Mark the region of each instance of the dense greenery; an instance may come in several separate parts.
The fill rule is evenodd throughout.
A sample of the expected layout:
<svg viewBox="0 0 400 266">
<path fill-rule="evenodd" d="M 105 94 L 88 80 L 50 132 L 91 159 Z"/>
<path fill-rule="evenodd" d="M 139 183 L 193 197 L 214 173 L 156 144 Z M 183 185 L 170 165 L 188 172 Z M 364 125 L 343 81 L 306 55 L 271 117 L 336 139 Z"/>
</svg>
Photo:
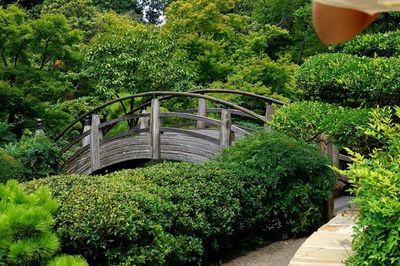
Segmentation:
<svg viewBox="0 0 400 266">
<path fill-rule="evenodd" d="M 23 165 L 23 170 L 22 172 L 23 176 L 23 180 L 30 180 L 35 178 L 44 177 L 48 175 L 56 174 L 59 169 L 59 154 L 60 150 L 51 140 L 44 136 L 40 136 L 26 137 L 22 138 L 22 140 L 16 143 L 8 144 L 6 148 L 10 155 L 16 159 L 19 163 Z M 15 177 L 10 176 L 11 179 Z"/>
<path fill-rule="evenodd" d="M 344 54 L 324 54 L 310 58 L 302 66 L 299 72 L 297 81 L 299 86 L 304 92 L 308 98 L 321 100 L 332 103 L 336 103 L 354 107 L 361 106 L 374 106 L 378 105 L 382 106 L 394 104 L 400 104 L 399 81 L 400 60 L 397 58 L 370 58 L 360 57 Z"/>
<path fill-rule="evenodd" d="M 318 142 L 321 134 L 325 134 L 329 135 L 333 142 L 340 148 L 346 147 L 364 154 L 368 154 L 378 143 L 372 140 L 365 135 L 365 131 L 369 126 L 369 121 L 371 114 L 369 109 L 354 109 L 321 102 L 298 102 L 286 106 L 278 110 L 275 114 L 271 123 L 272 128 L 278 131 L 283 132 L 293 137 L 310 142 Z M 384 114 L 385 110 L 378 110 Z"/>
<path fill-rule="evenodd" d="M 339 147 L 348 147 L 367 156 L 376 147 L 388 145 L 389 141 L 380 142 L 364 131 L 370 130 L 370 107 L 400 105 L 399 13 L 384 13 L 361 35 L 346 44 L 328 47 L 321 44 L 315 34 L 311 17 L 311 2 L 307 0 L 282 1 L 278 0 L 37 0 L 0 0 L 0 184 L 10 179 L 30 180 L 56 174 L 59 170 L 58 145 L 43 136 L 33 136 L 32 132 L 42 126 L 47 137 L 53 138 L 74 118 L 105 101 L 130 94 L 158 90 L 187 91 L 204 87 L 236 89 L 268 96 L 295 103 L 278 110 L 272 124 L 273 129 L 306 141 L 312 141 L 321 133 L 329 134 Z M 250 231 L 273 232 L 278 235 L 294 234 L 314 228 L 320 221 L 317 202 L 323 197 L 331 177 L 321 167 L 323 159 L 316 155 L 309 155 L 314 161 L 299 161 L 312 150 L 306 145 L 274 134 L 269 141 L 264 133 L 257 133 L 258 141 L 249 138 L 227 151 L 215 162 L 202 167 L 183 164 L 168 164 L 111 175 L 110 179 L 89 177 L 85 180 L 78 177 L 48 178 L 35 184 L 48 184 L 63 202 L 67 211 L 57 213 L 57 223 L 67 250 L 77 250 L 94 260 L 106 259 L 114 263 L 191 263 L 202 262 L 224 248 L 230 249 L 235 234 L 240 237 Z M 102 117 L 111 119 L 128 112 L 148 99 L 138 99 L 134 103 L 128 101 L 102 110 Z M 232 95 L 224 98 L 260 113 L 265 111 L 265 105 L 242 96 Z M 380 169 L 393 169 L 384 149 L 373 153 L 372 164 Z M 378 242 L 363 253 L 357 248 L 355 263 L 370 259 L 379 264 L 384 258 L 371 253 L 372 248 L 381 249 Z M 167 110 L 186 108 L 187 102 L 175 100 L 168 103 Z M 114 200 L 121 204 L 116 207 L 124 219 L 119 220 L 108 212 Z M 73 264 L 74 257 L 56 258 L 51 265 Z M 89 212 L 83 199 L 91 206 L 104 208 L 98 214 Z M 357 247 L 364 247 L 364 234 L 359 233 Z M 78 124 L 70 134 L 78 134 L 82 125 Z M 96 224 L 100 214 L 104 214 L 104 224 Z M 132 224 L 123 223 L 132 217 L 140 217 Z M 359 192 L 364 204 L 368 204 L 368 197 Z M 380 110 L 374 116 L 386 116 L 388 112 Z M 115 134 L 121 128 L 115 127 L 106 137 Z M 360 223 L 377 222 L 361 217 Z M 180 225 L 175 231 L 171 228 L 178 220 Z M 76 207 L 79 219 L 71 216 Z M 66 195 L 70 185 L 75 193 Z M 277 197 L 277 205 L 272 204 L 272 196 Z M 137 205 L 127 207 L 126 200 Z M 93 198 L 82 194 L 86 189 Z M 282 150 L 276 150 L 277 143 L 283 146 Z M 122 242 L 111 242 L 120 237 Z"/>
<path fill-rule="evenodd" d="M 106 262 L 111 265 L 120 264 L 151 265 L 166 264 L 176 265 L 204 262 L 236 247 L 238 242 L 243 246 L 249 240 L 254 240 L 261 237 L 272 240 L 305 233 L 316 228 L 322 222 L 321 209 L 323 200 L 327 198 L 335 177 L 327 166 L 328 161 L 312 146 L 289 138 L 283 135 L 272 134 L 264 131 L 242 140 L 236 146 L 225 151 L 218 161 L 199 165 L 184 163 L 164 163 L 140 169 L 118 172 L 104 176 L 89 177 L 85 176 L 65 176 L 51 177 L 30 182 L 26 186 L 31 189 L 43 186 L 48 186 L 56 198 L 62 203 L 56 215 L 57 232 L 61 235 L 64 249 L 82 254 L 89 260 Z"/>
<path fill-rule="evenodd" d="M 12 179 L 21 180 L 23 177 L 23 172 L 24 170 L 22 164 L 11 155 L 5 150 L 0 148 L 0 183 L 5 183 L 9 180 Z"/>
<path fill-rule="evenodd" d="M 375 111 L 371 120 L 371 127 L 366 133 L 371 137 L 382 143 L 383 147 L 372 152 L 368 158 L 364 157 L 357 153 L 353 153 L 354 163 L 349 170 L 341 173 L 350 177 L 354 185 L 354 192 L 357 198 L 353 201 L 360 207 L 360 215 L 357 221 L 354 243 L 355 256 L 350 259 L 348 263 L 350 265 L 371 265 L 398 265 L 400 262 L 400 249 L 399 245 L 400 239 L 399 231 L 400 223 L 400 181 L 399 174 L 400 152 L 399 148 L 400 134 L 400 126 L 392 120 L 391 115 L 384 115 Z M 395 114 L 397 119 L 400 118 L 400 109 L 397 108 Z"/>
</svg>

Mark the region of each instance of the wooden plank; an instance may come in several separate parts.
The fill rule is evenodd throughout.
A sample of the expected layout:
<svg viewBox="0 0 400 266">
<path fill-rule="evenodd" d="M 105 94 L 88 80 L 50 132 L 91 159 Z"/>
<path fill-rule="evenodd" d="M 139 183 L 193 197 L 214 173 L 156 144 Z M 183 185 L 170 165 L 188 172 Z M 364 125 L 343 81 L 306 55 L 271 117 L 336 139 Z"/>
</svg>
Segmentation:
<svg viewBox="0 0 400 266">
<path fill-rule="evenodd" d="M 152 157 L 155 161 L 161 159 L 160 140 L 160 130 L 161 126 L 160 113 L 160 104 L 158 99 L 153 97 L 151 106 L 152 106 L 151 118 L 150 123 L 151 123 L 150 128 L 150 135 L 151 143 Z"/>
<path fill-rule="evenodd" d="M 206 117 L 207 116 L 206 109 L 206 101 L 207 100 L 200 98 L 198 100 L 198 115 L 202 117 Z M 197 128 L 202 129 L 206 128 L 206 122 L 201 120 L 197 120 Z"/>
<path fill-rule="evenodd" d="M 221 151 L 231 145 L 231 134 L 232 122 L 231 117 L 230 110 L 226 109 L 223 109 L 221 113 L 221 118 L 220 137 L 220 149 Z"/>
<path fill-rule="evenodd" d="M 189 136 L 204 140 L 206 140 L 210 142 L 219 143 L 219 140 L 216 139 L 210 136 L 193 131 L 181 129 L 173 128 L 161 128 L 161 132 L 167 132 L 180 133 Z"/>
<path fill-rule="evenodd" d="M 90 144 L 91 164 L 91 172 L 94 172 L 100 169 L 101 165 L 100 164 L 100 145 L 101 133 L 99 129 L 100 121 L 100 117 L 97 115 L 93 115 L 92 118 L 91 127 L 90 140 Z"/>
</svg>

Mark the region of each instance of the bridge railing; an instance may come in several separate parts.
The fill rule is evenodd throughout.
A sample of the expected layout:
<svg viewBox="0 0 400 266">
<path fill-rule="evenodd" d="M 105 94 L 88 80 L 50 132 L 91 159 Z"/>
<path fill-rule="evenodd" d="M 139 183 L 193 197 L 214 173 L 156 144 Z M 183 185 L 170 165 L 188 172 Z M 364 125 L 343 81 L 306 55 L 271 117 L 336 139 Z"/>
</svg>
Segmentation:
<svg viewBox="0 0 400 266">
<path fill-rule="evenodd" d="M 103 136 L 107 131 L 122 122 L 128 121 L 128 123 L 134 121 L 126 132 L 120 134 L 114 138 L 124 137 L 124 135 L 149 134 L 151 159 L 161 159 L 161 154 L 160 135 L 166 133 L 178 133 L 194 137 L 214 143 L 218 143 L 220 151 L 235 141 L 235 135 L 242 135 L 248 133 L 250 129 L 233 125 L 232 120 L 232 115 L 253 119 L 262 124 L 268 124 L 273 113 L 273 104 L 281 105 L 285 103 L 266 97 L 244 92 L 237 91 L 209 89 L 191 92 L 154 92 L 142 93 L 113 100 L 95 108 L 79 117 L 64 130 L 56 139 L 60 139 L 69 131 L 79 124 L 84 124 L 83 129 L 81 134 L 72 140 L 63 148 L 62 153 L 75 152 L 65 163 L 71 162 L 85 152 L 90 151 L 90 156 L 91 172 L 96 171 L 102 167 L 100 157 L 100 144 L 114 139 Z M 208 93 L 229 93 L 242 95 L 255 98 L 266 102 L 266 115 L 260 115 L 248 109 L 224 100 L 206 95 Z M 146 102 L 134 108 L 123 116 L 107 121 L 102 122 L 98 113 L 103 109 L 113 104 L 144 97 L 151 97 L 151 101 Z M 185 110 L 178 112 L 160 112 L 160 102 L 176 97 L 189 97 L 198 99 L 198 108 Z M 203 134 L 199 131 L 188 130 L 177 127 L 162 127 L 162 120 L 172 118 L 176 118 L 189 120 L 194 122 L 194 128 L 199 130 L 213 127 L 219 129 L 219 136 L 215 137 Z M 222 105 L 224 108 L 207 108 L 207 101 Z M 220 114 L 220 120 L 208 117 L 208 113 L 216 113 Z M 145 112 L 150 107 L 150 113 Z"/>
</svg>

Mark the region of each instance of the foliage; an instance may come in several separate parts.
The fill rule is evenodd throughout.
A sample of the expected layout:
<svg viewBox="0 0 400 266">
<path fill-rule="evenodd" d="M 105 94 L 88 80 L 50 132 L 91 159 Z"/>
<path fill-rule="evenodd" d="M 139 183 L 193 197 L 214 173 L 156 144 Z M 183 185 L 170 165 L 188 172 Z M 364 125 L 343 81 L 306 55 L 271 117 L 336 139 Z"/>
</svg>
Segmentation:
<svg viewBox="0 0 400 266">
<path fill-rule="evenodd" d="M 0 183 L 6 183 L 8 180 L 12 179 L 21 180 L 23 176 L 23 168 L 19 161 L 18 161 L 5 150 L 0 148 Z"/>
<path fill-rule="evenodd" d="M 123 92 L 135 93 L 148 91 L 165 90 L 186 91 L 194 88 L 195 75 L 186 59 L 185 53 L 178 48 L 173 40 L 170 36 L 163 34 L 157 29 L 145 29 L 138 27 L 122 34 L 114 33 L 101 35 L 89 49 L 86 58 L 87 73 L 96 80 L 98 80 L 97 89 L 98 94 L 107 98 Z"/>
<path fill-rule="evenodd" d="M 40 136 L 28 137 L 22 138 L 19 142 L 6 145 L 6 150 L 24 166 L 23 174 L 25 180 L 31 180 L 31 179 L 43 177 L 57 173 L 59 169 L 59 153 L 60 151 L 56 144 L 46 137 L 38 135 Z"/>
<path fill-rule="evenodd" d="M 400 262 L 400 237 L 399 233 L 400 221 L 400 181 L 399 174 L 400 152 L 399 148 L 400 136 L 400 125 L 394 121 L 390 115 L 385 115 L 379 112 L 374 111 L 371 120 L 371 128 L 366 131 L 369 136 L 376 139 L 382 144 L 382 148 L 374 150 L 368 158 L 356 153 L 352 153 L 354 162 L 350 167 L 348 171 L 341 171 L 342 174 L 349 176 L 354 186 L 353 192 L 357 195 L 354 201 L 360 209 L 360 214 L 357 220 L 356 225 L 355 236 L 353 242 L 354 256 L 348 261 L 348 265 L 398 265 Z M 400 119 L 400 109 L 396 107 L 395 119 Z"/>
<path fill-rule="evenodd" d="M 288 90 L 292 89 L 294 67 L 287 58 L 286 48 L 290 38 L 289 33 L 281 28 L 267 24 L 263 25 L 255 23 L 251 17 L 239 13 L 235 13 L 240 4 L 238 0 L 214 0 L 210 1 L 202 0 L 190 1 L 178 0 L 169 4 L 166 11 L 168 21 L 165 27 L 177 39 L 179 46 L 187 52 L 189 60 L 194 64 L 200 76 L 199 81 L 201 85 L 217 82 L 229 86 L 240 86 L 241 79 L 245 78 L 245 87 L 251 88 L 255 91 L 262 87 L 273 92 L 280 93 L 287 97 Z"/>
<path fill-rule="evenodd" d="M 338 103 L 349 106 L 383 106 L 396 104 L 400 102 L 399 78 L 398 73 L 400 69 L 400 60 L 397 58 L 370 58 L 360 57 L 344 54 L 324 54 L 311 57 L 301 66 L 298 74 L 297 81 L 299 88 L 303 90 L 306 98 L 311 99 L 318 99 L 332 103 Z"/>
<path fill-rule="evenodd" d="M 59 256 L 50 261 L 47 265 L 48 266 L 88 266 L 88 263 L 83 259 L 79 256 L 74 256 L 62 255 L 64 256 Z"/>
<path fill-rule="evenodd" d="M 400 45 L 400 31 L 395 31 L 391 32 L 369 34 L 365 34 L 361 35 L 350 41 L 343 46 L 341 50 L 343 53 L 357 55 L 357 56 L 378 57 L 391 57 L 399 55 Z"/>
<path fill-rule="evenodd" d="M 64 99 L 73 95 L 75 88 L 74 80 L 64 72 L 75 68 L 79 63 L 78 49 L 76 45 L 80 40 L 80 32 L 71 29 L 65 17 L 59 14 L 48 14 L 36 19 L 31 19 L 26 11 L 14 5 L 10 5 L 6 8 L 0 8 L 0 54 L 1 58 L 0 69 L 0 120 L 13 125 L 13 132 L 20 138 L 24 129 L 34 129 L 37 119 L 51 116 L 44 102 L 56 103 L 58 99 Z"/>
<path fill-rule="evenodd" d="M 15 141 L 16 136 L 10 131 L 11 125 L 8 124 L 3 122 L 0 122 L 0 146 L 4 146 L 3 145 L 13 141 Z"/>
<path fill-rule="evenodd" d="M 310 142 L 318 141 L 319 135 L 323 133 L 329 135 L 334 143 L 341 148 L 346 147 L 365 154 L 372 150 L 376 143 L 366 136 L 364 132 L 369 126 L 370 110 L 366 109 L 354 109 L 346 107 L 342 107 L 320 102 L 300 102 L 293 103 L 277 110 L 273 117 L 271 124 L 272 128 L 278 131 L 283 132 L 293 137 Z"/>
<path fill-rule="evenodd" d="M 79 29 L 83 31 L 88 38 L 95 27 L 95 22 L 96 12 L 98 12 L 97 8 L 94 4 L 92 0 L 45 0 L 40 8 L 40 14 L 61 14 L 68 18 L 70 25 L 75 29 Z"/>
<path fill-rule="evenodd" d="M 60 244 L 56 235 L 52 232 L 54 221 L 51 215 L 57 209 L 58 205 L 50 196 L 49 192 L 44 189 L 40 189 L 33 193 L 27 194 L 16 181 L 10 181 L 5 185 L 0 184 L 0 237 L 1 241 L 0 246 L 0 263 L 3 265 L 39 265 L 43 264 L 55 254 L 59 248 Z"/>
<path fill-rule="evenodd" d="M 217 162 L 211 162 L 201 165 L 186 163 L 163 163 L 139 169 L 118 172 L 104 176 L 57 176 L 33 181 L 26 184 L 26 188 L 33 189 L 43 186 L 49 187 L 54 195 L 62 204 L 56 216 L 57 230 L 62 239 L 64 249 L 82 254 L 93 263 L 100 262 L 114 265 L 118 264 L 153 265 L 167 264 L 175 265 L 203 263 L 246 241 L 257 239 L 262 235 L 268 239 L 280 238 L 294 234 L 299 234 L 312 230 L 321 223 L 321 203 L 328 195 L 335 176 L 326 165 L 328 161 L 309 145 L 281 136 L 261 132 L 238 143 L 239 149 L 228 149 Z"/>
<path fill-rule="evenodd" d="M 244 191 L 242 203 L 242 221 L 258 228 L 269 234 L 284 235 L 300 234 L 312 230 L 320 225 L 322 221 L 322 214 L 321 207 L 323 202 L 328 196 L 336 178 L 332 171 L 328 167 L 329 161 L 313 146 L 281 134 L 263 130 L 242 139 L 224 151 L 218 160 L 227 168 L 234 169 L 244 181 Z"/>
</svg>

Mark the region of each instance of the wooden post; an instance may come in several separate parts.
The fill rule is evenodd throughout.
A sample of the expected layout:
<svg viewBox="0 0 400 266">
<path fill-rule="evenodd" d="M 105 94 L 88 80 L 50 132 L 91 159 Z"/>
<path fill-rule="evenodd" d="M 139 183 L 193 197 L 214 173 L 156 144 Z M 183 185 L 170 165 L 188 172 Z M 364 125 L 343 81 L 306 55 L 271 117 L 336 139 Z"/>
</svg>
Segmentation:
<svg viewBox="0 0 400 266">
<path fill-rule="evenodd" d="M 221 118 L 220 137 L 220 149 L 221 151 L 227 147 L 231 145 L 231 129 L 232 125 L 231 114 L 229 110 L 225 108 L 223 108 L 221 114 Z"/>
<path fill-rule="evenodd" d="M 100 122 L 100 118 L 98 115 L 94 115 L 93 114 L 91 123 L 90 144 L 91 164 L 91 173 L 95 172 L 101 168 L 100 161 L 100 141 L 102 138 L 102 133 L 99 129 Z"/>
<path fill-rule="evenodd" d="M 207 116 L 206 109 L 206 100 L 201 98 L 199 98 L 198 103 L 198 115 L 206 117 Z M 206 122 L 202 121 L 197 121 L 197 128 L 200 129 L 205 129 L 206 127 Z"/>
<path fill-rule="evenodd" d="M 266 109 L 266 113 L 265 116 L 268 122 L 271 122 L 274 114 L 274 109 L 271 103 L 267 103 Z"/>
<path fill-rule="evenodd" d="M 149 118 L 147 117 L 141 117 L 140 120 L 140 129 L 144 129 L 149 128 Z M 146 114 L 147 113 L 146 110 L 142 110 L 142 114 Z"/>
<path fill-rule="evenodd" d="M 83 131 L 83 133 L 87 133 L 86 132 L 91 130 L 91 122 L 89 117 L 85 117 Z M 90 135 L 85 137 L 82 140 L 82 147 L 84 147 L 90 144 Z"/>
<path fill-rule="evenodd" d="M 323 154 L 328 155 L 331 160 L 333 166 L 338 167 L 339 167 L 339 150 L 332 142 L 328 135 L 324 134 L 321 134 L 319 140 L 320 138 L 320 149 Z M 325 221 L 328 221 L 333 218 L 334 206 L 334 200 L 333 193 L 328 200 L 325 202 L 323 215 Z M 332 188 L 332 194 L 334 189 L 335 188 Z"/>
<path fill-rule="evenodd" d="M 161 123 L 159 114 L 160 112 L 160 104 L 158 99 L 157 98 L 153 98 L 151 103 L 152 109 L 150 121 L 150 135 L 151 145 L 152 155 L 152 159 L 157 160 L 161 159 L 161 149 L 160 142 L 161 142 L 160 135 L 160 131 Z"/>
</svg>

